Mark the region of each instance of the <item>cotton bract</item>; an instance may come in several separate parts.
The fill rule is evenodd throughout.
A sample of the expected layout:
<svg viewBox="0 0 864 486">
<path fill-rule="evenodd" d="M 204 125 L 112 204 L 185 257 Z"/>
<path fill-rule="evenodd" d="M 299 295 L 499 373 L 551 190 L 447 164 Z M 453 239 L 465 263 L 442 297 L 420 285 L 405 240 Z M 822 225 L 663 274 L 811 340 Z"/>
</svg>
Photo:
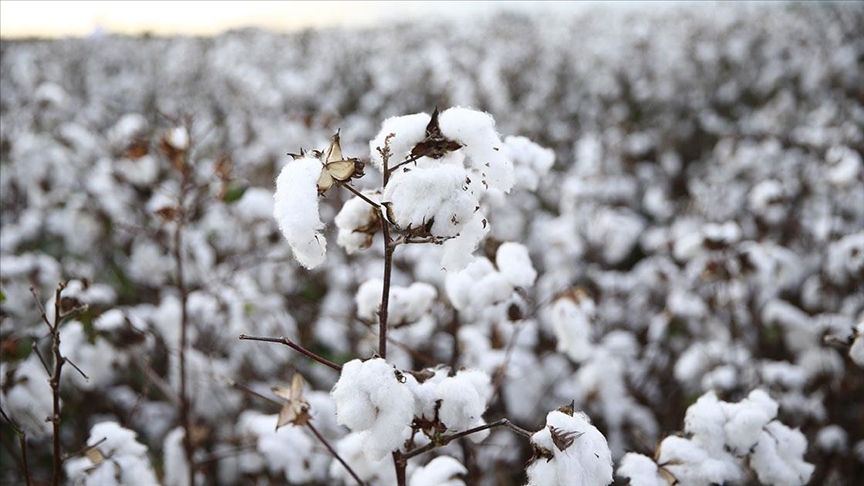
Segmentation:
<svg viewBox="0 0 864 486">
<path fill-rule="evenodd" d="M 546 427 L 532 436 L 531 443 L 548 455 L 536 459 L 526 470 L 529 485 L 538 485 L 567 484 L 575 486 L 605 486 L 613 482 L 611 453 L 605 438 L 597 428 L 593 426 L 584 414 L 577 412 L 572 416 L 560 411 L 554 411 L 547 414 Z M 569 437 L 574 438 L 568 447 L 560 443 L 556 444 L 553 434 L 559 437 Z"/>
</svg>

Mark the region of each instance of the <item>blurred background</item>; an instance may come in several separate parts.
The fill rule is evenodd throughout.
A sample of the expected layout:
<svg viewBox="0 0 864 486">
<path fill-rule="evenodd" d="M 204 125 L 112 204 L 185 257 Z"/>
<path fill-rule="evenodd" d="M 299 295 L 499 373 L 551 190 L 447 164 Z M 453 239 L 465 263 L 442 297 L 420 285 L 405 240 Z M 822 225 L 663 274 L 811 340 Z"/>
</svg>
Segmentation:
<svg viewBox="0 0 864 486">
<path fill-rule="evenodd" d="M 43 2 L 3 1 L 0 30 L 5 38 L 84 36 L 102 33 L 172 35 L 211 35 L 238 28 L 257 27 L 283 32 L 312 28 L 344 26 L 384 26 L 388 21 L 427 18 L 474 18 L 503 11 L 516 12 L 567 12 L 592 6 L 603 2 L 543 2 L 521 1 L 495 2 L 445 2 L 339 1 L 325 2 L 303 1 L 278 2 L 260 1 L 236 2 L 215 2 L 202 9 L 200 3 L 191 1 L 161 2 L 133 1 L 124 2 L 74 1 L 49 1 Z M 614 4 L 615 8 L 636 8 L 645 2 L 622 2 Z"/>
</svg>

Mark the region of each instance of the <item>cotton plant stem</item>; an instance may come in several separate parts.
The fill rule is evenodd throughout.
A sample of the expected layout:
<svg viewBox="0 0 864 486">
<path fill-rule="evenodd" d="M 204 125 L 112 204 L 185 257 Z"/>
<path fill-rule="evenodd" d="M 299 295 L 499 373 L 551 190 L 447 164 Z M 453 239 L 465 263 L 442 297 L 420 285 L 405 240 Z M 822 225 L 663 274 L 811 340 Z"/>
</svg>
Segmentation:
<svg viewBox="0 0 864 486">
<path fill-rule="evenodd" d="M 461 432 L 446 436 L 443 436 L 432 442 L 426 445 L 405 453 L 401 457 L 406 460 L 448 444 L 453 441 L 484 430 L 504 426 L 522 436 L 530 439 L 531 433 L 515 425 L 508 419 L 502 419 L 495 422 L 486 424 Z"/>
<path fill-rule="evenodd" d="M 246 340 L 268 342 L 276 343 L 285 345 L 304 355 L 341 373 L 342 367 L 316 354 L 297 344 L 285 337 L 280 337 L 276 338 L 268 337 L 249 336 L 244 334 L 239 334 L 239 340 Z"/>
<path fill-rule="evenodd" d="M 381 205 L 377 203 L 372 200 L 350 185 L 348 184 L 344 184 L 341 186 L 347 189 L 347 190 L 363 200 L 375 208 L 380 209 Z"/>
<path fill-rule="evenodd" d="M 60 434 L 61 417 L 60 394 L 60 381 L 64 359 L 60 352 L 60 332 L 59 332 L 61 316 L 61 293 L 65 287 L 61 282 L 58 286 L 55 292 L 54 311 L 54 322 L 51 326 L 52 336 L 52 354 L 54 361 L 54 366 L 53 373 L 49 379 L 49 383 L 52 389 L 53 407 L 53 412 L 50 420 L 52 424 L 53 432 L 53 464 L 52 485 L 58 486 L 61 480 L 63 459 L 61 451 Z"/>
<path fill-rule="evenodd" d="M 180 293 L 181 307 L 179 365 L 180 381 L 180 422 L 184 431 L 183 444 L 184 453 L 188 466 L 189 475 L 188 480 L 190 485 L 195 485 L 194 448 L 191 435 L 191 409 L 190 398 L 187 393 L 186 355 L 188 336 L 188 311 L 187 307 L 188 291 L 184 279 L 184 272 L 182 244 L 183 227 L 186 219 L 185 210 L 185 202 L 188 185 L 186 168 L 189 164 L 185 164 L 182 173 L 181 190 L 179 200 L 179 217 L 176 223 L 174 247 L 174 255 L 176 266 L 176 284 Z"/>
<path fill-rule="evenodd" d="M 389 296 L 390 291 L 393 259 L 393 254 L 396 248 L 391 244 L 392 240 L 389 225 L 382 212 L 382 225 L 384 237 L 384 270 L 382 294 L 381 302 L 379 310 L 379 349 L 378 353 L 381 358 L 386 359 L 387 335 Z"/>
</svg>

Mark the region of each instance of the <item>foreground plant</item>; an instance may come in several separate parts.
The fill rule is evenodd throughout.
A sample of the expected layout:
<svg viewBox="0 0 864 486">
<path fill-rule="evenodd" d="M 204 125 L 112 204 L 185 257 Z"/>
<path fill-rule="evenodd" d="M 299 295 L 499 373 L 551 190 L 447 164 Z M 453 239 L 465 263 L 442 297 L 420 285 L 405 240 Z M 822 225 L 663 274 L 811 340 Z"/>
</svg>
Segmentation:
<svg viewBox="0 0 864 486">
<path fill-rule="evenodd" d="M 514 164 L 507 145 L 499 138 L 491 115 L 466 108 L 452 108 L 443 112 L 423 113 L 386 119 L 379 134 L 370 143 L 370 165 L 381 174 L 381 188 L 360 191 L 351 182 L 365 176 L 365 162 L 343 154 L 339 132 L 325 150 L 302 151 L 281 171 L 276 184 L 274 215 L 299 264 L 311 269 L 323 264 L 328 247 L 319 213 L 319 198 L 336 186 L 353 193 L 335 219 L 339 232 L 337 243 L 350 254 L 370 247 L 380 232 L 383 246 L 383 276 L 360 285 L 357 296 L 358 317 L 378 320 L 378 345 L 376 355 L 368 359 L 356 359 L 339 366 L 324 360 L 286 338 L 240 338 L 280 342 L 341 372 L 332 392 L 338 422 L 353 431 L 336 446 L 350 465 L 345 468 L 355 480 L 392 482 L 407 484 L 407 460 L 466 436 L 480 443 L 491 428 L 505 426 L 528 439 L 532 436 L 506 419 L 486 424 L 483 417 L 495 391 L 489 374 L 479 370 L 459 370 L 443 365 L 416 371 L 402 370 L 387 361 L 388 328 L 393 323 L 424 327 L 420 322 L 436 323 L 425 317 L 438 292 L 433 287 L 419 281 L 409 287 L 394 287 L 391 283 L 394 253 L 400 245 L 427 244 L 440 247 L 440 268 L 454 276 L 475 260 L 473 254 L 490 230 L 489 197 L 499 200 L 515 186 Z M 504 243 L 498 258 L 499 274 L 490 262 L 487 274 L 494 278 L 486 284 L 492 291 L 489 302 L 473 303 L 480 307 L 497 303 L 497 293 L 507 299 L 517 285 L 531 285 L 536 277 L 526 250 L 516 243 Z M 295 422 L 306 413 L 295 385 L 278 393 L 287 400 L 277 425 Z M 432 461 L 421 473 L 435 477 L 445 470 L 464 475 L 465 468 L 452 468 L 448 461 Z M 587 476 L 583 484 L 605 485 L 611 482 L 611 462 L 604 471 Z M 599 451 L 607 460 L 610 452 L 603 439 L 587 448 L 577 447 L 572 451 Z M 394 461 L 393 475 L 381 472 L 381 464 L 390 455 Z M 454 304 L 468 313 L 470 303 L 455 299 Z M 570 445 L 580 437 L 566 435 Z M 518 138 L 519 147 L 531 142 Z M 558 461 L 568 467 L 568 458 Z"/>
</svg>

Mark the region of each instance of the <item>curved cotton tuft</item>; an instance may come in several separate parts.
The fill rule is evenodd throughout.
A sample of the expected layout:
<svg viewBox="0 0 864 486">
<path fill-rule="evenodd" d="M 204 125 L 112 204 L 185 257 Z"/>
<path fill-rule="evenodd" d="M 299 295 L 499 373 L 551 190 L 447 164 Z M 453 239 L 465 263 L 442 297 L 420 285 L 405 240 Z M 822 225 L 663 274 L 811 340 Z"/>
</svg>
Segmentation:
<svg viewBox="0 0 864 486">
<path fill-rule="evenodd" d="M 317 182 L 322 166 L 318 158 L 307 157 L 287 163 L 277 178 L 274 199 L 274 216 L 278 223 L 280 229 L 291 247 L 298 262 L 310 270 L 323 263 L 326 251 L 326 240 L 320 231 L 324 226 L 320 219 L 318 203 Z"/>
</svg>

